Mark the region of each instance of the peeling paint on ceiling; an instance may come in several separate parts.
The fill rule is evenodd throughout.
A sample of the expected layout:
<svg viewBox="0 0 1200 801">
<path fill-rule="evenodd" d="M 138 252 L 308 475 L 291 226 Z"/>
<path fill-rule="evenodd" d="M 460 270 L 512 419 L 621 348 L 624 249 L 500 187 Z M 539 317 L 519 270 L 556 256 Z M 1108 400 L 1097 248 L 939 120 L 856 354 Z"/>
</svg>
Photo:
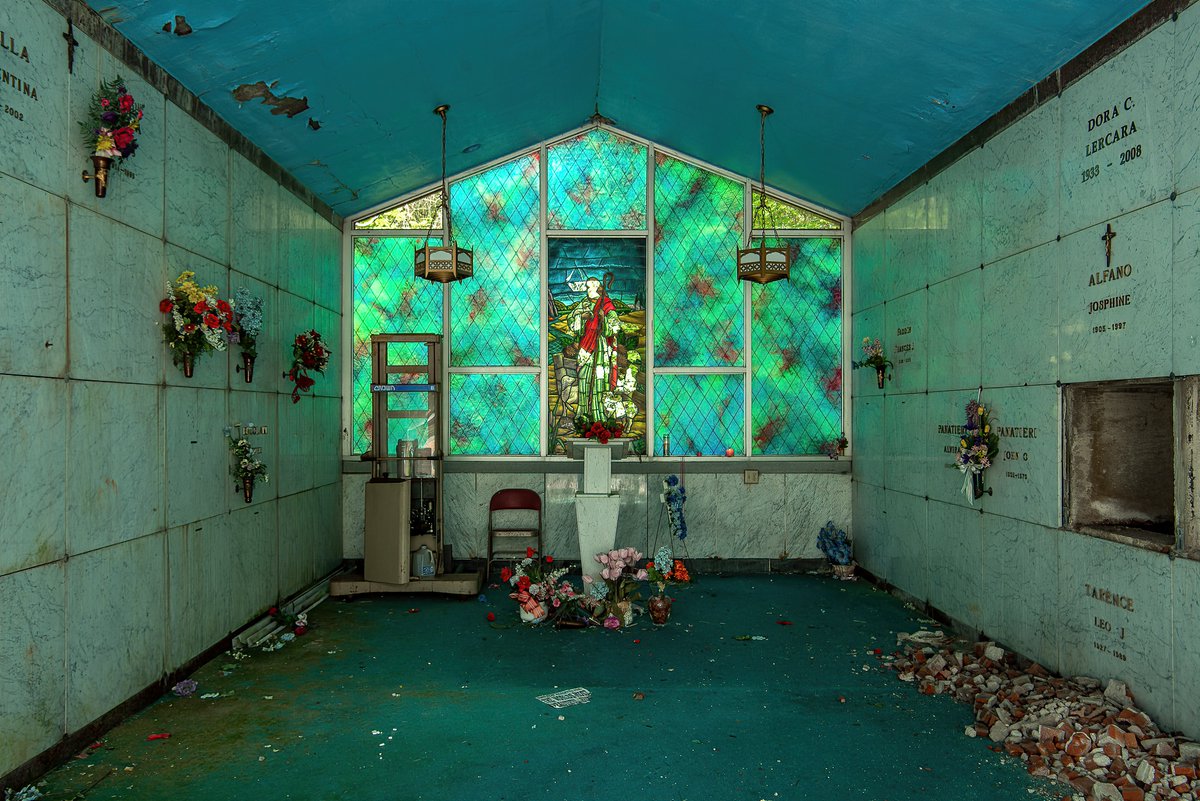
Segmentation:
<svg viewBox="0 0 1200 801">
<path fill-rule="evenodd" d="M 873 0 L 768 0 L 752 3 L 705 0 L 536 0 L 508 4 L 489 0 L 438 0 L 417 5 L 367 0 L 337 11 L 315 0 L 297 0 L 286 5 L 210 0 L 107 0 L 91 4 L 142 50 L 338 212 L 347 216 L 438 179 L 441 125 L 431 109 L 449 102 L 448 172 L 460 172 L 584 124 L 598 108 L 621 128 L 744 175 L 757 175 L 758 102 L 777 109 L 768 124 L 767 183 L 835 211 L 853 214 L 1142 7 L 1146 0 L 914 0 L 902 4 Z M 306 109 L 320 126 L 289 120 Z"/>
</svg>

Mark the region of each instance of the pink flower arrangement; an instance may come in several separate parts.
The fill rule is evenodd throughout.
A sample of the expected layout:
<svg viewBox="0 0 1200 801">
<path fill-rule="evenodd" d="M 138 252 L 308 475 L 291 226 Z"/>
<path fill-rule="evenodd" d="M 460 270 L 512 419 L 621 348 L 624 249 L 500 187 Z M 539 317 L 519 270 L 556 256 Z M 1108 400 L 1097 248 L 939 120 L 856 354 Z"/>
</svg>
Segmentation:
<svg viewBox="0 0 1200 801">
<path fill-rule="evenodd" d="M 593 560 L 602 566 L 600 573 L 601 583 L 587 575 L 583 576 L 587 592 L 580 600 L 591 612 L 592 619 L 608 628 L 615 628 L 632 623 L 632 602 L 640 599 L 638 588 L 640 582 L 647 580 L 648 576 L 646 569 L 637 566 L 644 555 L 631 546 L 596 554 Z"/>
</svg>

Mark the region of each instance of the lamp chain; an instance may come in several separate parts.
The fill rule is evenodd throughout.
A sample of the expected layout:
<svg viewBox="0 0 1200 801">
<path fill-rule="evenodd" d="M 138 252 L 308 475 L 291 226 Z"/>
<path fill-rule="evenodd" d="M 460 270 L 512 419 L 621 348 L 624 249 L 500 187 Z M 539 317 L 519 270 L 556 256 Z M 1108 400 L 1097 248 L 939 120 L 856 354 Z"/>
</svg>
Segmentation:
<svg viewBox="0 0 1200 801">
<path fill-rule="evenodd" d="M 453 243 L 452 224 L 449 198 L 446 180 L 446 140 L 447 118 L 446 110 L 444 109 L 439 112 L 442 119 L 441 160 L 441 177 L 442 201 L 446 217 L 446 231 L 447 235 L 446 244 Z"/>
</svg>

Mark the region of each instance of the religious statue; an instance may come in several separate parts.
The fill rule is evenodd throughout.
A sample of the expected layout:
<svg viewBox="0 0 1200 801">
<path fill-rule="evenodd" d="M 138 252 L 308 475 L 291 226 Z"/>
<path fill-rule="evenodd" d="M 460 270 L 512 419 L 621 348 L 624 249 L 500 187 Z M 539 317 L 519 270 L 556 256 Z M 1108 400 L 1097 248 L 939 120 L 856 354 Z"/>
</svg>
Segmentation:
<svg viewBox="0 0 1200 801">
<path fill-rule="evenodd" d="M 612 411 L 605 408 L 605 397 L 618 388 L 618 356 L 616 348 L 616 336 L 621 330 L 620 318 L 612 301 L 608 296 L 606 284 L 598 278 L 590 277 L 586 279 L 586 298 L 578 303 L 570 314 L 570 330 L 579 335 L 577 360 L 579 376 L 579 413 L 592 420 L 598 420 L 612 416 Z M 612 274 L 607 272 L 605 279 L 611 287 Z"/>
</svg>

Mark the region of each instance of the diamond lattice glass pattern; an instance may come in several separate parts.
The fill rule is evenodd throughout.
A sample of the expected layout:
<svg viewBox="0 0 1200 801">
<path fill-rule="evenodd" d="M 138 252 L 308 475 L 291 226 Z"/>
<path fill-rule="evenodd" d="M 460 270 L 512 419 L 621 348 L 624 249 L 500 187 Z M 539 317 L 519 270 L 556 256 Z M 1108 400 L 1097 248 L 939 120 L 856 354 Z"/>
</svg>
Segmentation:
<svg viewBox="0 0 1200 801">
<path fill-rule="evenodd" d="M 641 230 L 646 228 L 647 172 L 647 147 L 602 129 L 593 129 L 547 148 L 547 225 L 549 229 L 600 230 Z"/>
<path fill-rule="evenodd" d="M 379 333 L 442 333 L 442 292 L 440 286 L 415 278 L 413 271 L 413 251 L 423 243 L 422 239 L 357 236 L 353 240 L 353 310 L 352 402 L 353 412 L 352 445 L 355 453 L 364 453 L 370 448 L 371 392 L 370 336 Z"/>
<path fill-rule="evenodd" d="M 453 455 L 538 455 L 540 450 L 540 375 L 536 373 L 482 374 L 456 374 L 450 374 L 450 423 L 449 452 Z"/>
<path fill-rule="evenodd" d="M 654 455 L 662 455 L 662 436 L 669 433 L 672 455 L 725 456 L 730 448 L 734 455 L 744 455 L 744 377 L 740 374 L 659 374 L 654 377 L 654 404 L 656 421 Z"/>
<path fill-rule="evenodd" d="M 768 241 L 773 246 L 790 245 L 794 258 L 789 280 L 751 286 L 752 334 L 752 454 L 757 455 L 807 455 L 820 453 L 821 444 L 836 439 L 842 431 L 842 240 L 833 236 Z"/>
<path fill-rule="evenodd" d="M 736 276 L 736 250 L 741 244 L 744 209 L 744 185 L 685 162 L 660 155 L 656 157 L 655 188 L 654 358 L 656 366 L 705 367 L 739 366 L 744 363 L 743 289 Z"/>
<path fill-rule="evenodd" d="M 760 230 L 766 229 L 819 230 L 837 230 L 842 227 L 840 222 L 766 194 L 765 208 L 760 207 L 762 196 L 758 191 L 753 191 L 753 228 Z"/>
<path fill-rule="evenodd" d="M 450 185 L 453 232 L 460 246 L 474 250 L 474 278 L 452 284 L 450 312 L 450 363 L 454 366 L 537 366 L 540 361 L 540 300 L 539 159 L 536 153 L 514 159 Z"/>
<path fill-rule="evenodd" d="M 442 212 L 441 191 L 401 204 L 354 223 L 354 229 L 408 229 L 419 230 L 442 229 Z"/>
</svg>

